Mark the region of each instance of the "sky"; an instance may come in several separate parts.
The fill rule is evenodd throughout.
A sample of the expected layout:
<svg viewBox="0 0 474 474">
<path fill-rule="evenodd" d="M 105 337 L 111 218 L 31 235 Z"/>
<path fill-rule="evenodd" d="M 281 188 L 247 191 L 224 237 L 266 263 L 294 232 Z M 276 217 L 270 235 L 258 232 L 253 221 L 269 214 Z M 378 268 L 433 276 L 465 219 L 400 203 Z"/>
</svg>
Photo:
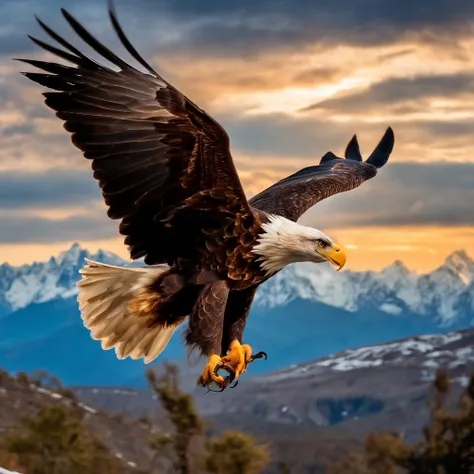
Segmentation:
<svg viewBox="0 0 474 474">
<path fill-rule="evenodd" d="M 453 251 L 463 248 L 474 257 L 474 25 L 474 3 L 463 0 L 334 0 L 327 2 L 280 0 L 115 0 L 119 19 L 135 47 L 164 77 L 220 122 L 228 131 L 235 163 L 249 197 L 281 178 L 305 166 L 316 164 L 328 150 L 341 156 L 348 141 L 356 132 L 365 158 L 369 155 L 389 125 L 395 130 L 396 144 L 389 162 L 376 177 L 355 190 L 323 201 L 305 214 L 300 222 L 322 229 L 346 250 L 349 269 L 379 269 L 398 259 L 420 273 L 434 269 Z M 43 104 L 42 87 L 29 82 L 18 72 L 33 69 L 10 58 L 48 58 L 27 38 L 27 34 L 46 39 L 34 18 L 34 14 L 82 49 L 81 40 L 74 37 L 59 10 L 64 6 L 93 33 L 128 60 L 109 25 L 106 0 L 2 0 L 0 7 L 0 245 L 0 259 L 16 265 L 46 259 L 77 241 L 92 251 L 102 248 L 128 256 L 116 221 L 108 220 L 97 183 L 92 179 L 90 164 L 70 142 L 70 137 L 52 111 Z"/>
</svg>

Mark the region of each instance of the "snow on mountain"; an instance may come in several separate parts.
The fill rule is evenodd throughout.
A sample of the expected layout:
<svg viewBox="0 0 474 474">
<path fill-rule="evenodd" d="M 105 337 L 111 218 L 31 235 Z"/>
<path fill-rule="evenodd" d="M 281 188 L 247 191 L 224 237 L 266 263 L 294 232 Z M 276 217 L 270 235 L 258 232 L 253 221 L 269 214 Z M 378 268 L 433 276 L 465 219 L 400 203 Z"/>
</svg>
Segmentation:
<svg viewBox="0 0 474 474">
<path fill-rule="evenodd" d="M 346 271 L 337 273 L 327 264 L 317 264 L 305 263 L 289 266 L 263 285 L 256 298 L 256 304 L 269 308 L 282 305 L 296 298 L 309 299 L 345 309 L 351 312 L 372 308 L 396 315 L 407 311 L 412 313 L 436 318 L 440 324 L 449 325 L 457 319 L 471 315 L 474 311 L 474 261 L 463 251 L 457 251 L 450 255 L 441 266 L 430 273 L 421 275 L 411 271 L 401 262 L 397 261 L 380 272 L 369 271 L 361 272 Z"/>
<path fill-rule="evenodd" d="M 377 309 L 396 316 L 407 312 L 435 318 L 440 324 L 448 326 L 461 318 L 470 318 L 474 311 L 474 261 L 463 251 L 457 251 L 447 257 L 442 266 L 427 274 L 418 274 L 409 270 L 402 262 L 396 261 L 379 272 L 369 271 L 356 272 L 350 271 L 336 272 L 327 264 L 302 263 L 289 266 L 265 283 L 257 294 L 255 303 L 262 308 L 271 308 L 284 305 L 297 298 L 319 302 L 353 312 L 368 309 Z M 130 264 L 112 253 L 100 250 L 93 255 L 75 243 L 70 249 L 46 261 L 15 267 L 5 263 L 0 266 L 0 308 L 8 313 L 33 303 L 39 303 L 61 298 L 68 298 L 77 295 L 76 282 L 79 278 L 79 269 L 83 266 L 85 257 L 110 264 L 121 265 Z"/>
<path fill-rule="evenodd" d="M 331 371 L 336 372 L 344 372 L 379 367 L 410 367 L 415 365 L 420 368 L 420 378 L 433 377 L 437 370 L 441 369 L 450 370 L 474 365 L 474 348 L 472 344 L 474 340 L 474 333 L 472 329 L 467 331 L 460 331 L 434 335 L 425 335 L 408 338 L 384 344 L 346 350 L 312 362 L 299 365 L 294 365 L 282 370 L 263 376 L 262 380 L 266 383 L 282 379 L 305 377 L 306 378 Z"/>
<path fill-rule="evenodd" d="M 85 258 L 89 258 L 110 264 L 123 265 L 127 263 L 114 254 L 100 250 L 93 255 L 75 243 L 70 249 L 61 253 L 56 257 L 52 257 L 46 262 L 36 262 L 30 265 L 23 265 L 19 267 L 13 267 L 6 263 L 0 265 L 0 305 L 7 310 L 12 311 L 25 307 L 32 303 L 39 303 L 61 298 L 67 298 L 77 294 L 76 282 L 79 278 L 79 269 L 83 267 Z"/>
</svg>

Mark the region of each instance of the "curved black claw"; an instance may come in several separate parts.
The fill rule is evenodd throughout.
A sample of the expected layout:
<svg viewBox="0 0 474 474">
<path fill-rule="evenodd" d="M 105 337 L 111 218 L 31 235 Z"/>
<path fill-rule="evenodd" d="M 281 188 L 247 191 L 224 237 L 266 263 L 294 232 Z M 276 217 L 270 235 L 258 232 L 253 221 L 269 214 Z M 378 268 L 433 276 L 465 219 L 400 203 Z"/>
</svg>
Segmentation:
<svg viewBox="0 0 474 474">
<path fill-rule="evenodd" d="M 219 393 L 224 391 L 234 381 L 235 377 L 235 372 L 234 368 L 229 365 L 219 362 L 214 369 L 213 373 L 217 376 L 221 370 L 225 370 L 229 375 L 224 378 L 224 384 L 218 389 L 213 389 L 207 386 L 207 390 L 206 394 L 210 392 Z M 237 384 L 230 388 L 234 388 Z"/>
<path fill-rule="evenodd" d="M 233 385 L 229 385 L 229 388 L 233 388 L 232 389 L 236 387 L 237 387 L 237 386 L 239 382 L 239 379 L 238 381 L 237 379 Z"/>
<path fill-rule="evenodd" d="M 227 380 L 230 376 L 232 382 L 234 380 L 235 376 L 235 370 L 232 366 L 219 362 L 214 369 L 213 373 L 217 376 L 219 374 L 220 370 L 224 370 L 228 372 L 229 373 L 229 377 L 226 377 Z"/>
<path fill-rule="evenodd" d="M 251 361 L 256 360 L 254 359 L 258 359 L 265 358 L 263 359 L 268 360 L 267 352 L 261 351 L 257 353 L 256 354 L 251 356 Z"/>
</svg>

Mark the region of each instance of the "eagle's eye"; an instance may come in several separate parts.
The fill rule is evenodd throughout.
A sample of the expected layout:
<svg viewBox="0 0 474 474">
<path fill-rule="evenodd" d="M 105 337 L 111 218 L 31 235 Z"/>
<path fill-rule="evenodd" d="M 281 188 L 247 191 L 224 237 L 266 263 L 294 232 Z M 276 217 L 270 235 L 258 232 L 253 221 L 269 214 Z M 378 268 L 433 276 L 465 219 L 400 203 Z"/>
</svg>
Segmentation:
<svg viewBox="0 0 474 474">
<path fill-rule="evenodd" d="M 320 248 L 324 248 L 327 244 L 323 241 L 322 240 L 318 240 L 317 243 L 317 244 Z"/>
</svg>

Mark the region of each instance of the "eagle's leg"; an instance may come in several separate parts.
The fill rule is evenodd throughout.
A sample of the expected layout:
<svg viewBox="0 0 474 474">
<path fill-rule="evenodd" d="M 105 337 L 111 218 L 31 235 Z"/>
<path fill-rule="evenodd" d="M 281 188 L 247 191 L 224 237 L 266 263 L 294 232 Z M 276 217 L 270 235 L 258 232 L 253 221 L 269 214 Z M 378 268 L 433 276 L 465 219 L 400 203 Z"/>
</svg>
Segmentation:
<svg viewBox="0 0 474 474">
<path fill-rule="evenodd" d="M 201 349 L 201 353 L 210 357 L 201 376 L 197 379 L 197 384 L 208 388 L 213 382 L 222 389 L 226 388 L 233 378 L 233 369 L 225 365 L 220 356 L 223 324 L 225 310 L 229 289 L 226 281 L 220 280 L 208 284 L 201 290 L 192 310 L 186 340 L 188 344 L 197 346 Z M 229 372 L 230 376 L 224 378 L 219 373 L 221 369 Z"/>
<path fill-rule="evenodd" d="M 227 370 L 228 372 L 232 372 L 232 368 L 227 366 L 227 364 L 216 354 L 214 354 L 209 357 L 209 361 L 204 368 L 203 374 L 199 377 L 197 383 L 203 387 L 207 387 L 213 383 L 213 382 L 221 388 L 224 389 L 228 386 L 229 382 L 234 379 L 233 375 L 225 378 L 219 374 L 219 369 Z"/>
</svg>

